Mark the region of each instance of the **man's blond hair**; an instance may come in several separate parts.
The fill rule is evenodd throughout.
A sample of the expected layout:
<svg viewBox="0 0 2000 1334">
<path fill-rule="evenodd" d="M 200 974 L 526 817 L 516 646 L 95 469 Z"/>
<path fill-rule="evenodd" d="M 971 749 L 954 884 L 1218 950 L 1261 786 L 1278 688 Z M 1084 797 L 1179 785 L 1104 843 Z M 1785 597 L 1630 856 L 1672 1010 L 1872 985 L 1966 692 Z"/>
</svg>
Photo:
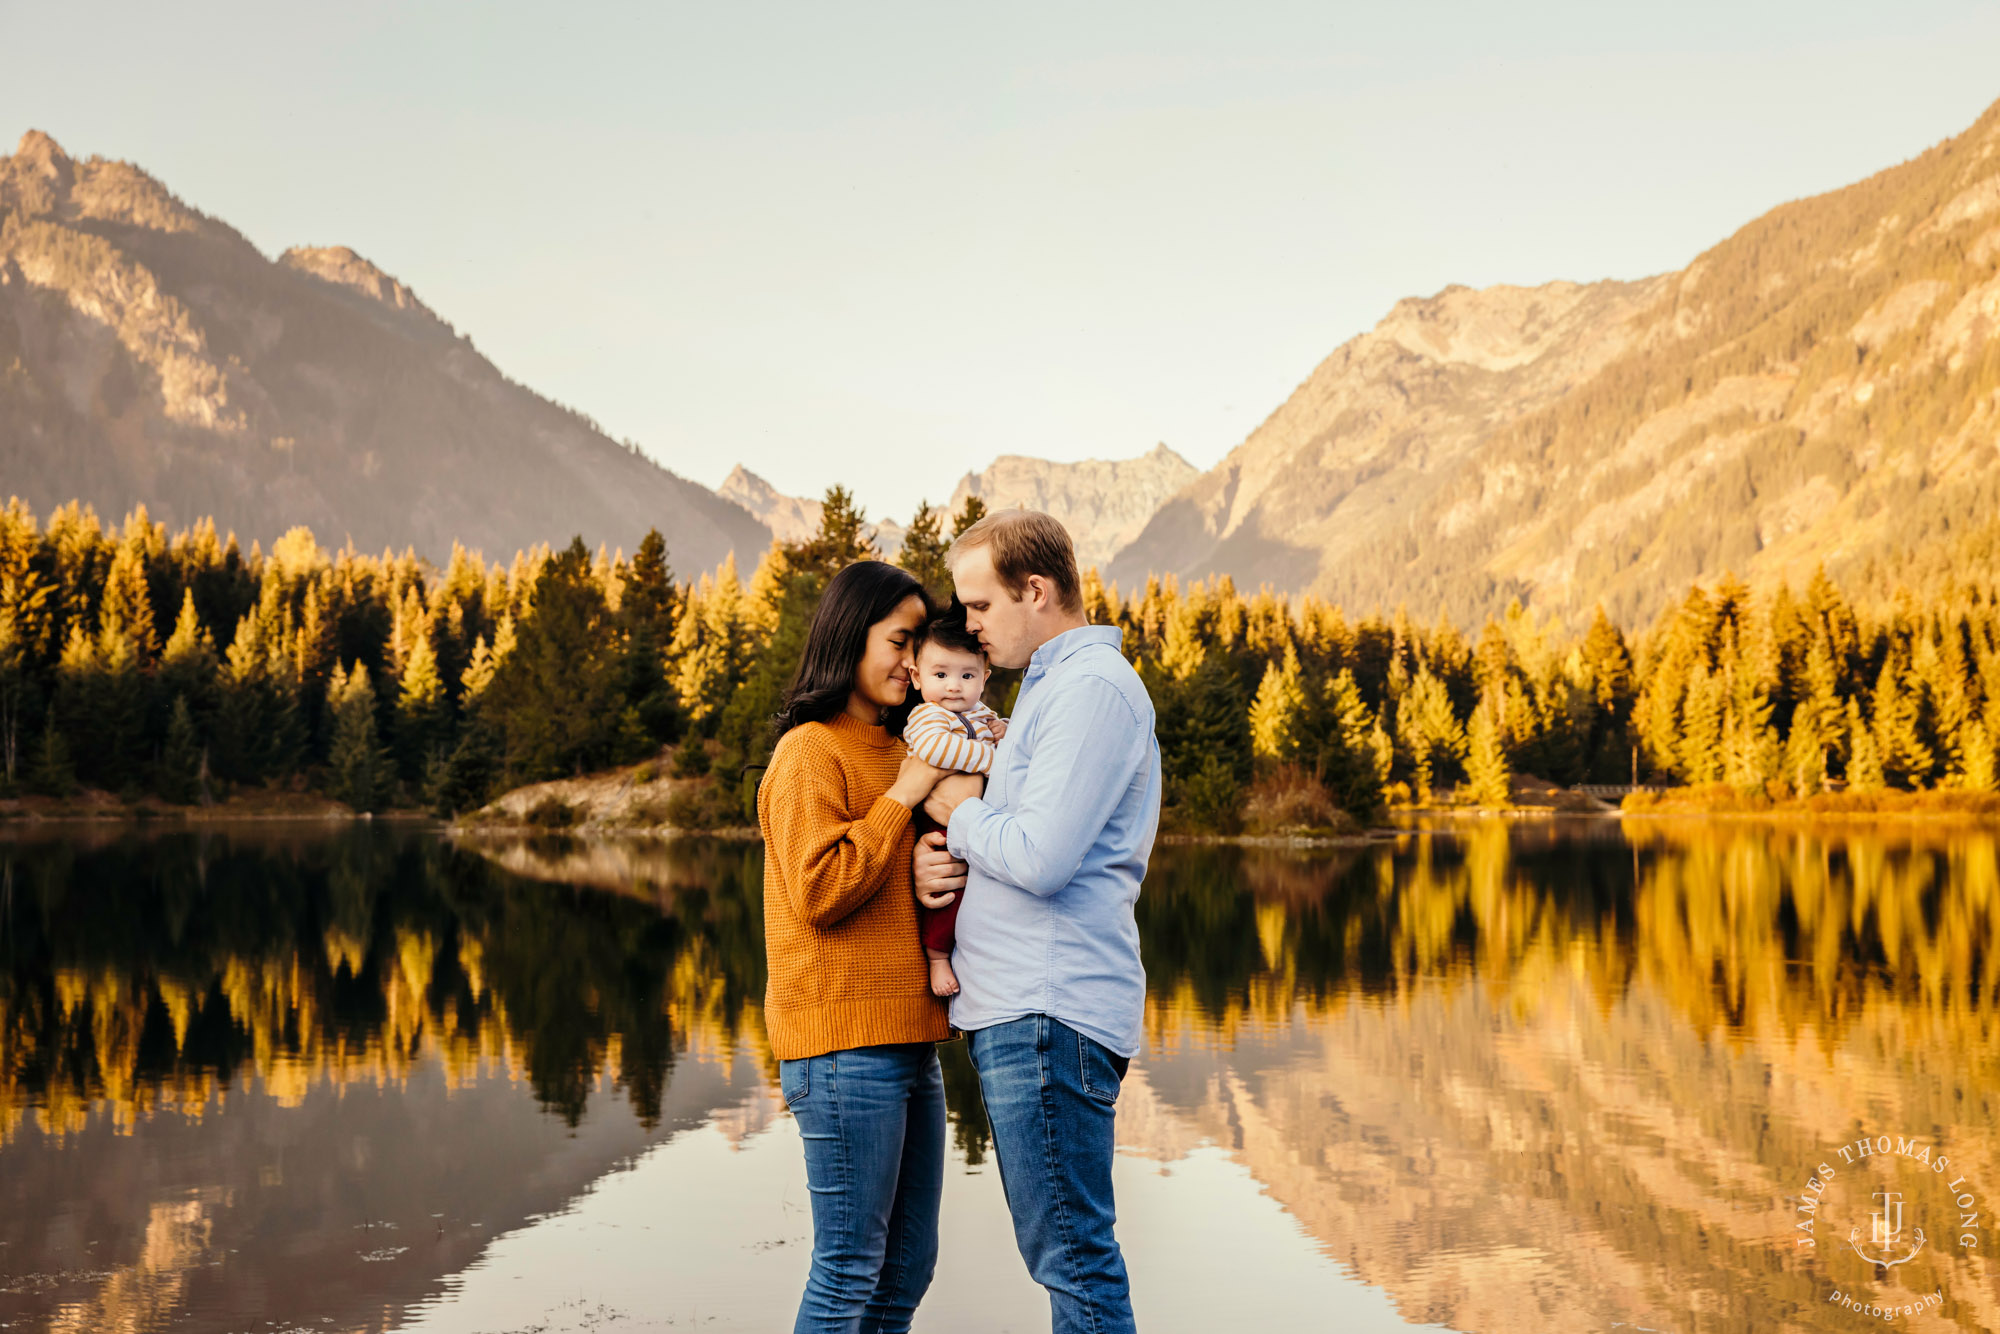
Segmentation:
<svg viewBox="0 0 2000 1334">
<path fill-rule="evenodd" d="M 1060 522 L 1045 512 L 1017 509 L 991 513 L 975 522 L 954 540 L 946 554 L 947 566 L 954 565 L 967 552 L 982 547 L 990 548 L 994 571 L 1015 601 L 1024 596 L 1029 576 L 1040 575 L 1053 585 L 1056 604 L 1064 611 L 1081 614 L 1083 607 L 1081 581 L 1070 536 Z"/>
</svg>

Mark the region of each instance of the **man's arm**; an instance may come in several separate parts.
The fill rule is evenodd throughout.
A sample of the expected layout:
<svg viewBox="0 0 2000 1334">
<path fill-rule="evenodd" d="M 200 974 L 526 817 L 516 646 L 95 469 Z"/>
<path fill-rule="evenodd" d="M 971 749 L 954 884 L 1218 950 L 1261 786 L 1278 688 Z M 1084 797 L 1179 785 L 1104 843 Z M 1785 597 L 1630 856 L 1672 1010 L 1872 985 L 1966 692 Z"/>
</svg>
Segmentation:
<svg viewBox="0 0 2000 1334">
<path fill-rule="evenodd" d="M 1121 800 L 1149 749 L 1150 735 L 1144 720 L 1114 685 L 1098 676 L 1083 676 L 1063 685 L 1059 694 L 1043 703 L 1037 723 L 1033 754 L 1018 790 L 1008 792 L 1008 811 L 996 811 L 975 795 L 950 803 L 947 845 L 953 854 L 998 880 L 1046 898 L 1068 885 Z"/>
</svg>

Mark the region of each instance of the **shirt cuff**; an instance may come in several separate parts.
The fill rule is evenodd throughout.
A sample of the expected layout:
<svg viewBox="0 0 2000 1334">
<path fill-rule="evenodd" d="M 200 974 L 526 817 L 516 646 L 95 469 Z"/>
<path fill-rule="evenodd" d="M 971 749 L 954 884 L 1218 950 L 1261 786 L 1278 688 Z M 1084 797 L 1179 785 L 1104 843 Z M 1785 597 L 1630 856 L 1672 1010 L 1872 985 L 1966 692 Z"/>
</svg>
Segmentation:
<svg viewBox="0 0 2000 1334">
<path fill-rule="evenodd" d="M 947 840 L 946 847 L 953 857 L 962 861 L 968 860 L 967 853 L 971 832 L 976 822 L 982 819 L 990 810 L 981 797 L 971 797 L 960 803 L 954 810 L 946 828 Z"/>
</svg>

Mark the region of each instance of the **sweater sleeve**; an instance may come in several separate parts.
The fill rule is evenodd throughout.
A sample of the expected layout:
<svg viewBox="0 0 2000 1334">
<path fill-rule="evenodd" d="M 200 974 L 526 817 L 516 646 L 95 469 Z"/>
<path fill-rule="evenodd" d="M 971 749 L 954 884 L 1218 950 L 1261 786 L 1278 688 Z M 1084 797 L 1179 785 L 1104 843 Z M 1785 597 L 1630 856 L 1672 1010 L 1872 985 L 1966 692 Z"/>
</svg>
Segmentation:
<svg viewBox="0 0 2000 1334">
<path fill-rule="evenodd" d="M 779 857 L 784 873 L 781 879 L 798 919 L 820 930 L 834 926 L 871 900 L 889 882 L 901 835 L 911 818 L 911 810 L 884 794 L 858 819 L 848 810 L 845 781 L 837 754 L 800 734 L 779 747 L 762 786 L 769 829 L 767 856 Z"/>
<path fill-rule="evenodd" d="M 993 753 L 992 746 L 965 733 L 956 716 L 939 706 L 926 703 L 913 710 L 904 728 L 903 739 L 911 751 L 936 768 L 983 774 L 990 772 Z"/>
</svg>

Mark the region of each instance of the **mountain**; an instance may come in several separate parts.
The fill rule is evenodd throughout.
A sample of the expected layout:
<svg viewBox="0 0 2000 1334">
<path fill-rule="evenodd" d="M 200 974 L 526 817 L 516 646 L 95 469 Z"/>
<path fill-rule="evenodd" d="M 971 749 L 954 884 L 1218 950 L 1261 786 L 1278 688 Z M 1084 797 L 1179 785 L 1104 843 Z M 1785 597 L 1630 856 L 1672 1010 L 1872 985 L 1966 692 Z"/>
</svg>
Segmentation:
<svg viewBox="0 0 2000 1334">
<path fill-rule="evenodd" d="M 30 130 L 11 157 L 0 158 L 0 453 L 5 489 L 42 511 L 75 497 L 113 518 L 141 503 L 173 526 L 211 515 L 220 527 L 269 540 L 297 523 L 369 550 L 410 545 L 439 560 L 457 539 L 496 558 L 581 533 L 589 543 L 630 547 L 657 525 L 681 573 L 712 567 L 733 549 L 749 558 L 768 544 L 768 532 L 745 511 L 606 436 L 592 421 L 511 381 L 403 284 L 347 248 L 297 248 L 269 261 L 237 231 L 188 207 L 140 169 L 118 161 L 71 159 L 49 136 Z"/>
<path fill-rule="evenodd" d="M 1222 463 L 1171 497 L 1114 560 L 1108 576 L 1130 583 L 1156 571 L 1274 585 L 1362 608 L 1395 605 L 1476 618 L 1516 598 L 1574 621 L 1599 602 L 1626 624 L 1646 619 L 1690 582 L 1731 571 L 1757 582 L 1808 577 L 1814 566 L 1892 577 L 1995 514 L 2000 488 L 2000 103 L 1966 132 L 1856 185 L 1772 209 L 1677 272 L 1637 281 L 1445 290 L 1431 299 L 1401 301 L 1376 328 L 1339 348 Z"/>
<path fill-rule="evenodd" d="M 978 496 L 990 511 L 1018 507 L 1042 510 L 1060 519 L 1071 534 L 1081 566 L 1105 566 L 1119 549 L 1131 542 L 1165 501 L 1200 476 L 1199 471 L 1163 443 L 1138 458 L 1061 463 L 1015 455 L 1002 455 L 980 473 L 967 473 L 951 496 L 946 511 L 957 514 L 968 497 Z"/>
<path fill-rule="evenodd" d="M 823 501 L 784 495 L 765 479 L 738 464 L 718 489 L 718 495 L 748 511 L 780 541 L 794 542 L 806 539 L 819 530 Z M 865 530 L 883 559 L 892 561 L 901 547 L 905 529 L 893 520 L 883 519 L 867 524 Z"/>
</svg>

